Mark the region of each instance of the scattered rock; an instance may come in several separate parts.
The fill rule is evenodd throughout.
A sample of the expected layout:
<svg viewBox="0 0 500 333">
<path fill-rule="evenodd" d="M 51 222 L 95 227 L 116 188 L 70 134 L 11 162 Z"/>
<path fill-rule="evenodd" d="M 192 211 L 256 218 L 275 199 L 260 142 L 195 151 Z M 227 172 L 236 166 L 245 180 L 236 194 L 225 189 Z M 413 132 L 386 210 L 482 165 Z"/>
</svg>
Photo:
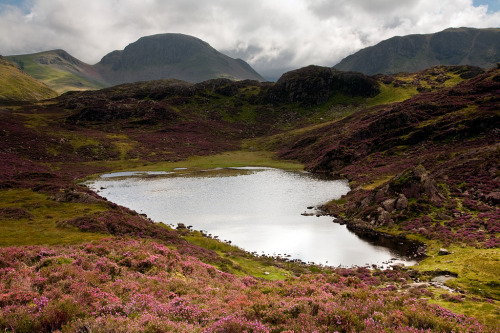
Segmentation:
<svg viewBox="0 0 500 333">
<path fill-rule="evenodd" d="M 395 208 L 396 199 L 388 199 L 384 201 L 383 201 L 381 205 L 387 212 L 390 212 L 394 210 Z"/>
<path fill-rule="evenodd" d="M 419 283 L 414 283 L 409 285 L 410 287 L 419 288 L 425 288 L 430 287 L 430 284 L 428 283 L 421 282 Z"/>
<path fill-rule="evenodd" d="M 404 210 L 408 208 L 408 200 L 404 194 L 399 194 L 398 198 L 395 204 L 395 208 L 398 210 Z"/>
<path fill-rule="evenodd" d="M 439 283 L 444 283 L 449 280 L 455 279 L 456 278 L 455 276 L 447 275 L 439 275 L 441 276 L 437 276 L 431 279 L 432 282 Z"/>
<path fill-rule="evenodd" d="M 443 220 L 450 220 L 453 218 L 450 216 L 445 214 L 440 212 L 441 213 L 439 213 L 436 215 L 438 219 Z"/>
<path fill-rule="evenodd" d="M 413 172 L 416 177 L 420 178 L 420 181 L 423 182 L 427 177 L 427 172 L 424 166 L 420 165 L 419 165 L 413 169 Z"/>
<path fill-rule="evenodd" d="M 346 223 L 346 222 L 343 218 L 339 217 L 336 218 L 332 221 L 335 223 L 337 223 L 341 225 L 345 225 Z"/>
<path fill-rule="evenodd" d="M 89 194 L 84 192 L 74 191 L 63 191 L 55 194 L 54 197 L 55 201 L 60 202 L 86 203 L 96 203 L 100 201 L 99 199 Z"/>
<path fill-rule="evenodd" d="M 438 255 L 442 256 L 451 254 L 453 253 L 448 250 L 444 248 L 440 248 L 439 253 L 438 251 Z"/>
<path fill-rule="evenodd" d="M 492 192 L 485 196 L 486 201 L 490 202 L 495 205 L 500 204 L 500 192 Z"/>
<path fill-rule="evenodd" d="M 385 210 L 381 207 L 380 206 L 377 210 L 379 214 L 377 221 L 377 224 L 380 225 L 386 225 L 392 222 L 392 221 L 390 213 Z"/>
</svg>

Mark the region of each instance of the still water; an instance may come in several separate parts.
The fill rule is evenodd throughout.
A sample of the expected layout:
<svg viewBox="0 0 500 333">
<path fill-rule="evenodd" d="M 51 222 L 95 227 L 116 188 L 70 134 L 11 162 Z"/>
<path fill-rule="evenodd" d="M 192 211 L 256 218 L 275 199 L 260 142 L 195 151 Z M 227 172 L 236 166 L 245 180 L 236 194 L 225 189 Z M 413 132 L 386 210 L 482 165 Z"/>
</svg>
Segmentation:
<svg viewBox="0 0 500 333">
<path fill-rule="evenodd" d="M 174 225 L 182 223 L 227 241 L 247 251 L 259 254 L 274 255 L 332 266 L 347 266 L 373 264 L 382 265 L 393 258 L 397 258 L 396 262 L 411 264 L 416 263 L 393 249 L 371 244 L 361 239 L 341 225 L 332 222 L 333 218 L 326 216 L 303 216 L 304 213 L 315 213 L 315 209 L 308 209 L 325 203 L 330 200 L 339 198 L 350 190 L 347 181 L 327 179 L 303 172 L 292 172 L 268 168 L 232 168 L 193 173 L 186 170 L 169 173 L 140 174 L 130 173 L 106 174 L 87 185 L 110 201 L 145 214 L 154 221 Z"/>
</svg>

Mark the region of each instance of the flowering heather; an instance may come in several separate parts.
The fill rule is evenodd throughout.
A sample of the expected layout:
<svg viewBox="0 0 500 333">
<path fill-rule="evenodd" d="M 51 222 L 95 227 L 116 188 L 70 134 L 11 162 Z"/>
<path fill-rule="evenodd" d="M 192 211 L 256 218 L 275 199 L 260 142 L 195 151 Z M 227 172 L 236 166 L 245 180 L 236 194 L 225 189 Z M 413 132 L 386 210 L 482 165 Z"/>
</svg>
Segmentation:
<svg viewBox="0 0 500 333">
<path fill-rule="evenodd" d="M 398 271 L 371 271 L 366 268 L 333 270 L 326 274 L 305 275 L 284 281 L 271 282 L 250 277 L 237 277 L 220 271 L 191 256 L 181 254 L 176 250 L 151 240 L 136 240 L 121 238 L 112 238 L 101 241 L 74 246 L 49 248 L 39 247 L 13 247 L 0 249 L 0 329 L 15 332 L 48 332 L 58 330 L 65 332 L 89 331 L 96 332 L 302 332 L 452 332 L 488 332 L 489 330 L 473 319 L 458 315 L 417 297 L 415 292 L 403 292 L 397 287 L 410 281 L 406 274 Z"/>
</svg>

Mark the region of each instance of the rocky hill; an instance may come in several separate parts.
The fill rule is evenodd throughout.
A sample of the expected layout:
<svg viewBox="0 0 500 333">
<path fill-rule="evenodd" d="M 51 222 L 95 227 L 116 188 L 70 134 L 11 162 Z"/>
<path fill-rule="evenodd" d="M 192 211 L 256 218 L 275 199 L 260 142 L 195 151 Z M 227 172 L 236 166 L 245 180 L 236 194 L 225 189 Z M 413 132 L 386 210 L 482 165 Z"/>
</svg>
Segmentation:
<svg viewBox="0 0 500 333">
<path fill-rule="evenodd" d="M 56 97 L 57 93 L 44 84 L 38 81 L 17 68 L 0 56 L 0 104 L 9 104 L 23 102 L 32 102 L 50 98 Z"/>
<path fill-rule="evenodd" d="M 369 75 L 378 74 L 386 74 L 402 72 L 414 72 L 438 65 L 471 65 L 488 69 L 494 67 L 500 60 L 500 29 L 496 28 L 486 29 L 460 28 L 451 28 L 434 34 L 412 35 L 391 38 L 383 41 L 374 46 L 363 49 L 347 57 L 333 67 L 345 71 L 358 71 Z"/>
<path fill-rule="evenodd" d="M 430 238 L 438 239 L 448 244 L 454 242 L 484 247 L 495 247 L 499 245 L 498 230 L 500 194 L 500 179 L 497 165 L 500 158 L 500 111 L 498 107 L 500 100 L 500 69 L 493 69 L 455 86 L 419 94 L 403 102 L 369 108 L 326 126 L 303 133 L 282 145 L 280 151 L 281 157 L 298 159 L 308 164 L 308 168 L 316 172 L 325 172 L 350 179 L 353 190 L 343 200 L 346 204 L 332 203 L 327 209 L 343 218 L 354 229 L 372 230 L 380 226 L 395 227 Z M 479 234 L 472 231 L 476 222 L 483 226 L 484 231 Z"/>
<path fill-rule="evenodd" d="M 326 102 L 336 95 L 343 94 L 352 97 L 358 96 L 363 97 L 372 97 L 380 93 L 378 81 L 361 73 L 343 72 L 330 68 L 317 66 L 309 66 L 307 67 L 285 73 L 269 90 L 266 96 L 266 100 L 275 103 L 299 103 L 307 106 L 318 105 Z"/>
<path fill-rule="evenodd" d="M 111 84 L 118 84 L 130 82 L 173 78 L 194 83 L 216 78 L 228 78 L 234 80 L 252 79 L 253 80 L 263 81 L 265 80 L 245 62 L 240 59 L 233 59 L 219 52 L 203 41 L 197 38 L 181 34 L 160 34 L 152 36 L 144 37 L 131 44 L 121 51 L 114 51 L 103 57 L 95 67 L 100 74 Z"/>
</svg>

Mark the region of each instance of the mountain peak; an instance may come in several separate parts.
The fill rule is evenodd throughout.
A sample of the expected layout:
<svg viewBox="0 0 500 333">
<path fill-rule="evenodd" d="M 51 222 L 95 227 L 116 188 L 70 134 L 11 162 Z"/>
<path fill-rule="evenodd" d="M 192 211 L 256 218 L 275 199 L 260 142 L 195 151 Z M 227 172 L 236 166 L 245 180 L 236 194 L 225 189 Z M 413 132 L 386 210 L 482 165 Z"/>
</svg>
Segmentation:
<svg viewBox="0 0 500 333">
<path fill-rule="evenodd" d="M 257 73 L 244 61 L 231 58 L 217 51 L 207 43 L 196 37 L 177 33 L 166 33 L 142 37 L 135 42 L 128 45 L 122 50 L 114 51 L 103 57 L 101 61 L 96 65 L 97 70 L 111 83 L 116 84 L 137 81 L 145 81 L 158 79 L 173 78 L 179 79 L 194 83 L 220 77 L 230 78 L 235 80 L 248 79 L 263 81 L 264 79 Z"/>
</svg>

